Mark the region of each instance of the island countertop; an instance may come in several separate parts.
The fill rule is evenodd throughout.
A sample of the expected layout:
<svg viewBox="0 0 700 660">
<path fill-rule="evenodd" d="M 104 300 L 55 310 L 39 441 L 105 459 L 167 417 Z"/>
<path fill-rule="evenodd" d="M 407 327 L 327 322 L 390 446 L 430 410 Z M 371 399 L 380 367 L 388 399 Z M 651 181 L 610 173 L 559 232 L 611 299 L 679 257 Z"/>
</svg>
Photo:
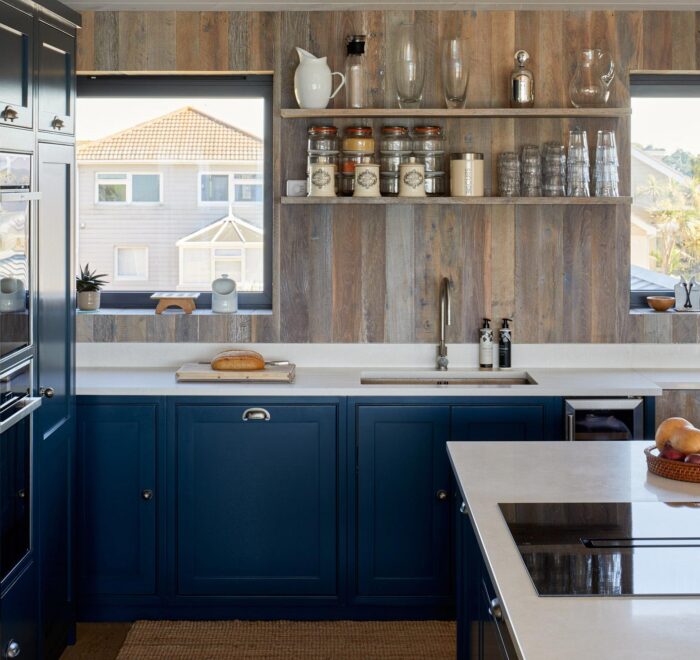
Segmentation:
<svg viewBox="0 0 700 660">
<path fill-rule="evenodd" d="M 449 442 L 448 452 L 487 567 L 501 602 L 506 622 L 519 653 L 526 660 L 571 660 L 595 658 L 610 660 L 671 660 L 700 657 L 700 598 L 690 597 L 539 597 L 498 507 L 498 502 L 577 502 L 700 501 L 700 485 L 667 480 L 647 473 L 643 449 L 650 441 L 630 442 L 529 442 Z"/>
</svg>

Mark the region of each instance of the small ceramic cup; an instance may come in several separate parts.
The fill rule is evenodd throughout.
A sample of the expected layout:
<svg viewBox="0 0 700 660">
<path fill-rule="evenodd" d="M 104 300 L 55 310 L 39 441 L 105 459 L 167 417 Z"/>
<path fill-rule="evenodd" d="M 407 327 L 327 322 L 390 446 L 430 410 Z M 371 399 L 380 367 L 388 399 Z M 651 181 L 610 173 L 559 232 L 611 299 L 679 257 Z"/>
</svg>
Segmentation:
<svg viewBox="0 0 700 660">
<path fill-rule="evenodd" d="M 399 197 L 426 197 L 425 184 L 425 166 L 421 163 L 417 163 L 415 157 L 409 157 L 409 162 L 400 165 L 399 182 Z"/>
<path fill-rule="evenodd" d="M 335 186 L 336 165 L 329 163 L 319 162 L 310 164 L 309 189 L 308 196 L 313 197 L 336 197 Z"/>
<path fill-rule="evenodd" d="M 380 197 L 380 168 L 378 164 L 364 163 L 356 165 L 354 175 L 355 181 L 353 197 Z"/>
</svg>

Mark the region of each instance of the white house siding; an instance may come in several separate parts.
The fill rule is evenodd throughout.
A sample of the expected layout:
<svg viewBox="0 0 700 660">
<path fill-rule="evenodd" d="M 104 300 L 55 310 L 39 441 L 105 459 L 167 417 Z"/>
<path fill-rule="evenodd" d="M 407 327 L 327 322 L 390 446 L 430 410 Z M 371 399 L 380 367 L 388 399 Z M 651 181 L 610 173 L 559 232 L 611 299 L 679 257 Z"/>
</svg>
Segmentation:
<svg viewBox="0 0 700 660">
<path fill-rule="evenodd" d="M 107 275 L 110 283 L 105 290 L 176 290 L 178 283 L 178 257 L 177 240 L 227 215 L 228 205 L 212 206 L 198 204 L 199 176 L 200 171 L 222 172 L 239 171 L 256 171 L 256 164 L 214 163 L 205 164 L 181 163 L 158 165 L 78 162 L 78 256 L 80 265 L 89 262 L 90 266 Z M 95 204 L 95 181 L 97 172 L 161 173 L 162 204 Z M 149 246 L 149 278 L 145 281 L 115 281 L 114 247 L 131 246 Z M 259 227 L 263 224 L 263 204 L 233 204 L 235 215 Z"/>
</svg>

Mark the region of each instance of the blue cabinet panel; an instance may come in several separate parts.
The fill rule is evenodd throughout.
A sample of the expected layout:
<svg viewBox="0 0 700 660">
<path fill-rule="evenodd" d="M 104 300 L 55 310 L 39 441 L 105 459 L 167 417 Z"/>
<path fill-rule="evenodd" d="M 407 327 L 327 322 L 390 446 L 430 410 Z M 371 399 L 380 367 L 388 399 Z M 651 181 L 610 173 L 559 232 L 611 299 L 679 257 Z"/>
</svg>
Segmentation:
<svg viewBox="0 0 700 660">
<path fill-rule="evenodd" d="M 449 523 L 450 477 L 445 445 L 449 434 L 449 406 L 379 406 L 357 406 L 357 592 L 360 597 L 447 597 L 450 592 L 449 567 L 450 527 Z"/>
<path fill-rule="evenodd" d="M 311 596 L 332 595 L 337 592 L 337 415 L 335 406 L 313 405 L 262 405 L 270 414 L 270 421 L 242 419 L 247 406 L 182 404 L 176 406 L 177 552 L 177 592 L 182 595 L 279 596 Z"/>
<path fill-rule="evenodd" d="M 14 657 L 7 653 L 11 644 L 19 652 L 18 657 L 30 660 L 38 658 L 37 645 L 37 595 L 36 572 L 34 564 L 30 561 L 16 578 L 11 580 L 11 584 L 4 585 L 4 592 L 0 601 L 0 648 L 3 658 Z"/>
<path fill-rule="evenodd" d="M 476 405 L 458 406 L 452 408 L 451 440 L 456 441 L 533 441 L 546 439 L 546 408 L 544 404 Z"/>
<path fill-rule="evenodd" d="M 78 514 L 77 518 L 78 546 L 78 577 L 80 594 L 153 594 L 156 590 L 156 452 L 158 413 L 156 404 L 85 404 L 78 407 Z"/>
</svg>

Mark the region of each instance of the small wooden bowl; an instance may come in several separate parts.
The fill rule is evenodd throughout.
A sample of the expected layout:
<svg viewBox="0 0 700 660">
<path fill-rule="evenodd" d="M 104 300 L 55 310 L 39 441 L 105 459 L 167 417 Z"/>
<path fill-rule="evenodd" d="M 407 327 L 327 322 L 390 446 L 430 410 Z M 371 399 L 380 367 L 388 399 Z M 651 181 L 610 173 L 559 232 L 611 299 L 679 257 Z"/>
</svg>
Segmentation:
<svg viewBox="0 0 700 660">
<path fill-rule="evenodd" d="M 646 457 L 649 472 L 661 477 L 681 481 L 696 483 L 700 483 L 700 465 L 687 463 L 680 461 L 669 460 L 658 455 L 656 446 L 653 445 L 644 449 Z"/>
<path fill-rule="evenodd" d="M 649 306 L 656 311 L 663 312 L 667 311 L 674 306 L 675 302 L 675 298 L 668 296 L 647 296 L 646 299 Z"/>
</svg>

